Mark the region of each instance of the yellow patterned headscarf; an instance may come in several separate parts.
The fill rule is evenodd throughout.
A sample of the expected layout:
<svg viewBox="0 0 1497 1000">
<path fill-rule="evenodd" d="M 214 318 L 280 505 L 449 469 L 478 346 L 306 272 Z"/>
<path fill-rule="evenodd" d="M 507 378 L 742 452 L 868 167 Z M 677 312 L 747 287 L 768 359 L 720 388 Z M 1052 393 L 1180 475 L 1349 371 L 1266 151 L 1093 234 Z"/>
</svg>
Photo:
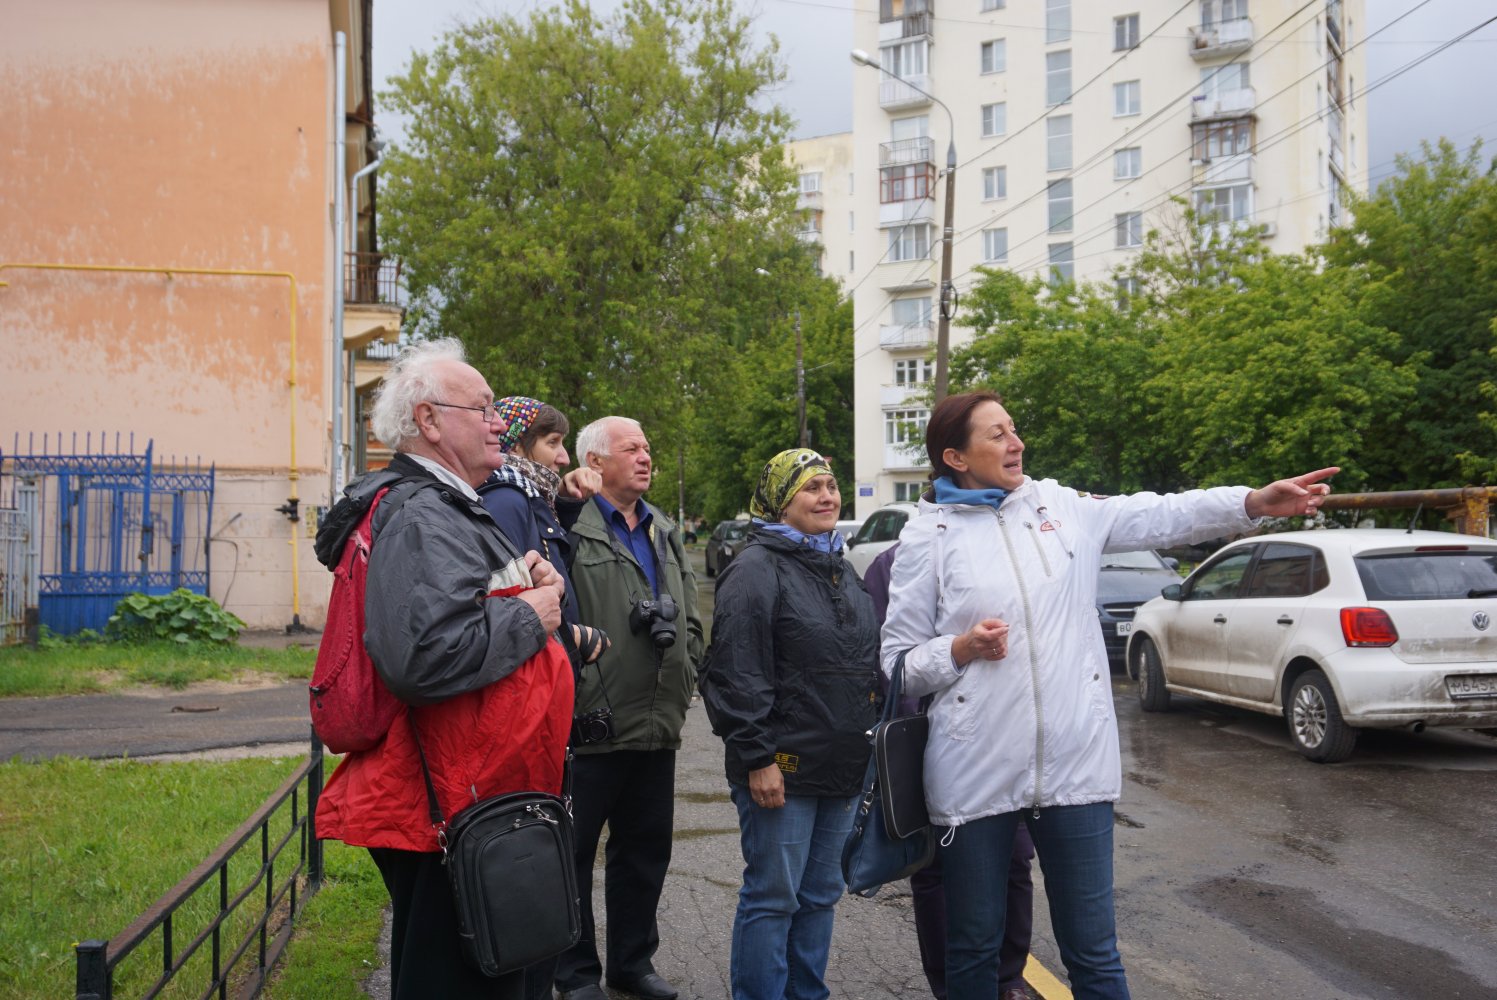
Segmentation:
<svg viewBox="0 0 1497 1000">
<path fill-rule="evenodd" d="M 780 521 L 784 510 L 792 499 L 810 480 L 819 475 L 833 474 L 827 459 L 811 449 L 798 448 L 783 451 L 772 458 L 762 471 L 749 506 L 749 512 L 754 517 L 767 522 Z"/>
</svg>

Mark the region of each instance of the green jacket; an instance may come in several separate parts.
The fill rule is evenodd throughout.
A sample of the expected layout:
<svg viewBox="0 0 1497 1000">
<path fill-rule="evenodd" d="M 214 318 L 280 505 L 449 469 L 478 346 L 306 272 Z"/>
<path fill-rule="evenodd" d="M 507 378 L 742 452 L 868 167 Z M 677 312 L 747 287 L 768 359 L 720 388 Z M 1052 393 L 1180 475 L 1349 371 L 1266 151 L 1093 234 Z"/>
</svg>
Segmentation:
<svg viewBox="0 0 1497 1000">
<path fill-rule="evenodd" d="M 585 666 L 578 689 L 576 713 L 580 715 L 606 706 L 600 684 L 600 670 L 613 716 L 613 740 L 575 748 L 581 754 L 628 750 L 678 749 L 687 708 L 695 689 L 697 667 L 704 652 L 703 627 L 697 607 L 697 586 L 676 525 L 657 508 L 647 505 L 653 517 L 651 535 L 657 551 L 665 554 L 658 575 L 662 594 L 670 593 L 678 606 L 676 643 L 665 649 L 656 648 L 647 629 L 637 633 L 630 631 L 630 612 L 637 598 L 653 599 L 648 578 L 629 548 L 617 540 L 596 502 L 587 502 L 571 529 L 574 551 L 570 574 L 578 598 L 581 623 L 605 629 L 612 644 L 596 663 Z"/>
</svg>

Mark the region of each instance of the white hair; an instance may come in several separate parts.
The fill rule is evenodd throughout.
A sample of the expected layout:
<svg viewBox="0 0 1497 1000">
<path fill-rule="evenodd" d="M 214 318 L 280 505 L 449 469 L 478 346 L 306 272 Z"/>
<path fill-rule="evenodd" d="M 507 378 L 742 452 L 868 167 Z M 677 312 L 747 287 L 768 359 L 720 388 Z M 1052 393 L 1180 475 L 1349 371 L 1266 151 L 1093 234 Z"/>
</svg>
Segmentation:
<svg viewBox="0 0 1497 1000">
<path fill-rule="evenodd" d="M 462 344 L 456 337 L 414 342 L 402 350 L 391 364 L 375 393 L 370 420 L 374 435 L 388 447 L 398 452 L 420 433 L 412 413 L 416 405 L 436 399 L 443 390 L 442 380 L 433 371 L 441 362 L 464 362 L 467 358 Z"/>
<path fill-rule="evenodd" d="M 580 464 L 585 465 L 590 454 L 606 457 L 611 453 L 612 435 L 615 425 L 621 424 L 630 429 L 642 432 L 642 428 L 638 421 L 631 418 L 620 416 L 605 416 L 588 424 L 579 431 L 575 443 L 576 451 L 580 460 Z"/>
</svg>

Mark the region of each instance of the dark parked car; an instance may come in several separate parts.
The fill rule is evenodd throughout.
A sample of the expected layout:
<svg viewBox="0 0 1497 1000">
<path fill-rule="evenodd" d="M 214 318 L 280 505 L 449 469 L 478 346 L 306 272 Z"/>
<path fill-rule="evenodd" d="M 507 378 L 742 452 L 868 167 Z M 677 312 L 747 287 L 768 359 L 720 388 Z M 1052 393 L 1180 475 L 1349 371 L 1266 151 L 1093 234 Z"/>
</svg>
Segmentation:
<svg viewBox="0 0 1497 1000">
<path fill-rule="evenodd" d="M 752 524 L 746 520 L 721 521 L 714 530 L 708 541 L 705 552 L 706 572 L 709 577 L 714 577 L 727 567 L 734 555 L 741 550 L 746 542 Z"/>
<path fill-rule="evenodd" d="M 1150 550 L 1116 553 L 1103 553 L 1097 592 L 1097 611 L 1110 665 L 1121 668 L 1125 661 L 1124 655 L 1136 608 L 1145 602 L 1159 596 L 1164 586 L 1181 583 L 1177 560 L 1164 558 Z"/>
</svg>

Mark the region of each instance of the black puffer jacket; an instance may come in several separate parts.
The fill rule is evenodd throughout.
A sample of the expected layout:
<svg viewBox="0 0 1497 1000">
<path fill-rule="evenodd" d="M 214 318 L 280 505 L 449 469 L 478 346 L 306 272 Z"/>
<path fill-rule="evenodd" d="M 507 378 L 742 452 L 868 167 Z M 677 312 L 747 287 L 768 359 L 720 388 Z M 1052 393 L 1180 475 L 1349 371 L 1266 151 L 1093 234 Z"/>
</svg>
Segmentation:
<svg viewBox="0 0 1497 1000">
<path fill-rule="evenodd" d="M 851 796 L 859 793 L 870 750 L 865 733 L 877 719 L 879 629 L 870 597 L 842 556 L 815 552 L 774 533 L 758 531 L 718 580 L 711 643 L 699 686 L 714 730 L 725 742 L 726 775 L 731 783 L 747 784 L 749 772 L 776 762 L 785 776 L 786 795 Z"/>
</svg>

